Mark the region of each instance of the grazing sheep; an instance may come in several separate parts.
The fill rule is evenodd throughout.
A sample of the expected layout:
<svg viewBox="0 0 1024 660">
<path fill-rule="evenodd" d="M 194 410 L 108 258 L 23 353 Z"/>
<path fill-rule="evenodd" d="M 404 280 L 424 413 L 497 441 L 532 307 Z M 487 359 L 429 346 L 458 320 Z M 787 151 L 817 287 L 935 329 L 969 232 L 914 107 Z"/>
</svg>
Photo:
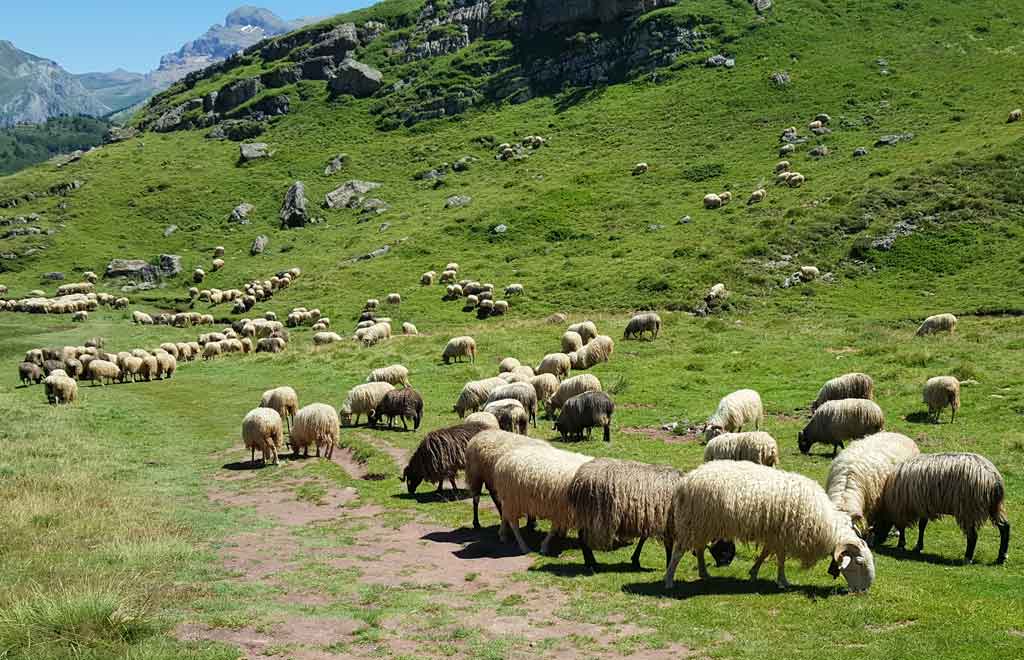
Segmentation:
<svg viewBox="0 0 1024 660">
<path fill-rule="evenodd" d="M 802 266 L 799 271 L 800 279 L 805 282 L 810 282 L 816 280 L 820 275 L 820 270 L 814 266 Z"/>
<path fill-rule="evenodd" d="M 414 424 L 414 430 L 418 430 L 423 414 L 423 399 L 419 393 L 407 386 L 401 389 L 394 389 L 386 393 L 374 409 L 368 413 L 368 424 L 374 427 L 386 417 L 388 421 L 388 429 L 392 429 L 395 416 L 401 418 L 403 429 L 408 430 L 406 419 L 412 419 Z"/>
<path fill-rule="evenodd" d="M 487 403 L 484 408 L 484 412 L 490 413 L 498 420 L 499 428 L 505 431 L 518 433 L 522 435 L 526 435 L 529 422 L 529 413 L 521 402 L 515 399 L 498 399 Z"/>
<path fill-rule="evenodd" d="M 206 361 L 219 357 L 221 354 L 221 347 L 219 342 L 209 342 L 203 348 L 203 360 Z"/>
<path fill-rule="evenodd" d="M 640 538 L 631 560 L 634 568 L 640 569 L 640 557 L 645 540 L 652 537 L 664 540 L 669 538 L 669 511 L 675 491 L 684 474 L 671 467 L 610 458 L 597 458 L 580 466 L 568 487 L 568 500 L 574 511 L 585 561 L 591 569 L 598 567 L 592 550 L 612 551 L 620 540 Z M 666 566 L 671 555 L 671 547 L 666 546 Z"/>
<path fill-rule="evenodd" d="M 852 522 L 864 532 L 872 526 L 886 480 L 898 464 L 917 456 L 920 452 L 915 442 L 904 435 L 890 432 L 879 432 L 852 443 L 832 461 L 826 484 L 826 491 L 836 508 L 850 515 Z"/>
<path fill-rule="evenodd" d="M 308 457 L 310 445 L 315 445 L 316 451 L 316 457 L 320 458 L 322 449 L 323 455 L 328 461 L 332 458 L 333 450 L 339 439 L 340 425 L 338 413 L 331 406 L 320 403 L 313 403 L 304 407 L 297 412 L 294 417 L 291 435 L 291 443 L 293 454 L 297 456 L 299 451 L 303 450 L 303 456 Z"/>
<path fill-rule="evenodd" d="M 558 312 L 548 316 L 545 320 L 546 323 L 556 325 L 564 323 L 568 318 L 565 313 Z"/>
<path fill-rule="evenodd" d="M 225 260 L 217 258 L 212 261 L 212 268 L 213 272 L 221 271 L 225 265 Z"/>
<path fill-rule="evenodd" d="M 777 163 L 774 169 L 774 173 L 777 174 L 784 173 L 788 172 L 791 166 L 790 162 L 787 160 L 782 160 Z"/>
<path fill-rule="evenodd" d="M 219 258 L 225 256 L 225 248 L 222 246 L 216 246 L 214 250 L 213 258 Z"/>
<path fill-rule="evenodd" d="M 160 344 L 159 348 L 163 351 L 170 354 L 176 358 L 180 355 L 177 344 L 168 342 Z"/>
<path fill-rule="evenodd" d="M 559 385 L 557 377 L 550 373 L 534 375 L 528 382 L 534 387 L 538 402 L 545 402 L 557 392 Z"/>
<path fill-rule="evenodd" d="M 43 366 L 43 372 L 46 377 L 57 371 L 65 371 L 65 365 L 63 360 L 51 360 L 53 359 L 44 361 Z"/>
<path fill-rule="evenodd" d="M 32 349 L 27 351 L 24 358 L 24 362 L 29 362 L 37 365 L 41 367 L 44 361 L 44 357 L 42 349 Z"/>
<path fill-rule="evenodd" d="M 571 331 L 566 331 L 561 338 L 561 349 L 563 353 L 569 354 L 582 349 L 584 344 L 581 336 L 577 332 Z"/>
<path fill-rule="evenodd" d="M 999 470 L 987 459 L 975 453 L 944 453 L 916 456 L 897 465 L 886 481 L 877 512 L 877 521 L 872 536 L 881 544 L 894 526 L 899 530 L 899 548 L 905 548 L 905 529 L 918 523 L 918 541 L 912 552 L 918 553 L 923 550 L 925 528 L 930 520 L 936 520 L 945 515 L 953 515 L 967 538 L 965 562 L 972 563 L 976 545 L 978 528 L 988 520 L 998 528 L 1000 533 L 1000 545 L 996 563 L 1005 563 L 1010 537 L 1010 526 L 1004 509 L 1005 485 Z"/>
<path fill-rule="evenodd" d="M 787 185 L 792 188 L 798 188 L 802 186 L 805 181 L 805 176 L 798 172 L 794 172 L 785 180 Z"/>
<path fill-rule="evenodd" d="M 633 167 L 632 172 L 632 176 L 637 176 L 645 174 L 649 171 L 649 165 L 645 162 L 639 162 Z"/>
<path fill-rule="evenodd" d="M 400 294 L 396 293 L 389 293 L 386 298 L 386 302 L 388 305 L 397 306 L 401 304 L 401 298 Z"/>
<path fill-rule="evenodd" d="M 255 465 L 255 453 L 258 449 L 261 453 L 261 458 L 264 465 L 270 457 L 270 463 L 276 465 L 278 461 L 277 449 L 281 446 L 283 438 L 282 418 L 275 410 L 263 407 L 251 410 L 244 418 L 242 424 L 242 435 L 245 447 L 251 450 L 251 462 Z"/>
<path fill-rule="evenodd" d="M 569 374 L 571 369 L 572 363 L 570 356 L 564 353 L 554 353 L 545 355 L 541 362 L 535 370 L 535 374 L 542 374 L 549 373 L 553 375 L 560 381 L 566 378 Z"/>
<path fill-rule="evenodd" d="M 509 297 L 516 295 L 520 296 L 524 295 L 525 291 L 524 286 L 520 283 L 513 283 L 506 286 L 504 290 L 504 296 Z"/>
<path fill-rule="evenodd" d="M 450 284 L 455 282 L 457 275 L 457 271 L 446 270 L 442 272 L 440 279 L 440 283 L 445 284 Z"/>
<path fill-rule="evenodd" d="M 378 299 L 368 299 L 364 306 L 364 311 L 375 311 L 379 308 L 380 304 Z"/>
<path fill-rule="evenodd" d="M 502 360 L 499 365 L 499 373 L 511 372 L 516 368 L 521 366 L 521 362 L 517 359 L 513 357 L 507 357 Z"/>
<path fill-rule="evenodd" d="M 89 312 L 82 310 L 84 311 L 78 311 L 73 313 L 72 318 L 72 322 L 83 322 L 87 321 L 89 317 Z"/>
<path fill-rule="evenodd" d="M 117 365 L 109 361 L 96 359 L 89 362 L 88 375 L 90 381 L 94 384 L 98 381 L 101 385 L 114 383 L 120 377 L 120 370 Z"/>
<path fill-rule="evenodd" d="M 704 208 L 709 210 L 722 208 L 723 202 L 720 196 L 714 193 L 710 193 L 704 196 L 703 201 Z"/>
<path fill-rule="evenodd" d="M 818 408 L 810 421 L 798 435 L 798 445 L 801 452 L 807 454 L 814 443 L 829 444 L 833 446 L 833 458 L 844 445 L 844 441 L 864 437 L 881 431 L 884 426 L 884 413 L 875 402 L 865 399 L 840 399 L 826 402 Z"/>
<path fill-rule="evenodd" d="M 588 343 L 593 339 L 598 336 L 598 331 L 595 323 L 588 320 L 573 324 L 568 327 L 567 331 L 579 334 L 585 346 Z"/>
<path fill-rule="evenodd" d="M 313 337 L 314 345 L 319 346 L 327 345 L 343 341 L 343 338 L 335 332 L 317 332 Z"/>
<path fill-rule="evenodd" d="M 704 546 L 717 539 L 732 539 L 761 545 L 762 549 L 749 574 L 754 581 L 762 564 L 770 555 L 776 555 L 778 564 L 777 584 L 783 589 L 789 586 L 784 569 L 787 556 L 797 557 L 807 569 L 823 557 L 832 558 L 829 573 L 836 579 L 841 572 L 852 591 L 867 591 L 875 578 L 873 556 L 867 545 L 857 534 L 848 515 L 837 510 L 819 484 L 804 476 L 744 461 L 723 460 L 706 463 L 684 476 L 673 497 L 672 514 L 674 528 L 668 532 L 673 538 L 672 558 L 665 576 L 665 589 L 673 588 L 675 571 L 684 553 L 691 550 L 697 555 L 698 571 L 702 579 L 708 578 L 704 557 Z"/>
<path fill-rule="evenodd" d="M 397 387 L 409 387 L 410 385 L 408 368 L 400 364 L 395 364 L 390 366 L 372 370 L 368 376 L 365 382 L 369 383 L 374 382 L 385 382 Z"/>
<path fill-rule="evenodd" d="M 38 365 L 31 362 L 23 362 L 19 364 L 19 380 L 26 386 L 41 383 L 44 379 L 44 374 Z"/>
<path fill-rule="evenodd" d="M 612 339 L 607 336 L 601 335 L 596 337 L 588 343 L 580 350 L 569 354 L 572 369 L 577 370 L 587 370 L 598 364 L 607 362 L 610 358 L 614 350 L 614 344 Z"/>
<path fill-rule="evenodd" d="M 391 338 L 392 333 L 390 324 L 385 322 L 378 322 L 369 327 L 356 332 L 356 338 L 362 342 L 367 347 L 375 345 L 381 341 Z"/>
<path fill-rule="evenodd" d="M 643 338 L 643 332 L 650 332 L 652 336 L 652 340 L 657 338 L 660 332 L 662 321 L 658 314 L 651 312 L 635 314 L 629 321 L 624 332 L 624 339 L 637 338 Z"/>
<path fill-rule="evenodd" d="M 601 382 L 591 374 L 581 374 L 561 382 L 556 393 L 544 402 L 546 413 L 550 419 L 569 399 L 586 392 L 597 392 L 602 391 Z"/>
<path fill-rule="evenodd" d="M 299 408 L 299 400 L 296 392 L 292 387 L 286 386 L 281 386 L 266 391 L 262 394 L 259 406 L 261 408 L 268 408 L 277 412 L 290 432 L 291 421 Z"/>
<path fill-rule="evenodd" d="M 515 448 L 528 445 L 543 446 L 550 446 L 547 442 L 496 429 L 492 429 L 479 432 L 469 442 L 465 451 L 465 474 L 467 486 L 473 498 L 473 529 L 481 529 L 478 515 L 481 490 L 485 485 L 500 515 L 502 508 L 500 498 L 494 484 L 494 467 L 498 460 L 508 452 Z"/>
<path fill-rule="evenodd" d="M 515 382 L 500 386 L 491 391 L 485 404 L 485 410 L 487 404 L 506 399 L 514 399 L 520 402 L 529 414 L 529 419 L 536 428 L 536 419 L 538 403 L 536 391 L 531 383 L 527 382 Z"/>
<path fill-rule="evenodd" d="M 555 537 L 577 527 L 575 512 L 568 499 L 568 489 L 579 467 L 593 459 L 592 457 L 547 446 L 530 444 L 513 448 L 498 459 L 493 467 L 493 482 L 501 503 L 502 526 L 500 535 L 503 542 L 507 539 L 506 528 L 511 528 L 521 551 L 526 555 L 531 551 L 522 537 L 519 527 L 519 518 L 526 516 L 549 520 L 551 524 L 550 530 L 541 547 L 542 554 L 547 554 L 550 543 Z"/>
<path fill-rule="evenodd" d="M 606 443 L 611 441 L 611 433 L 610 428 L 611 418 L 614 413 L 614 403 L 609 395 L 601 391 L 589 391 L 570 398 L 562 407 L 558 418 L 554 425 L 555 430 L 559 431 L 563 441 L 568 439 L 582 440 L 585 432 L 588 441 L 593 427 L 603 427 L 603 439 Z"/>
<path fill-rule="evenodd" d="M 403 335 L 410 336 L 414 336 L 419 334 L 417 327 L 413 324 L 409 322 L 404 322 L 402 327 L 403 331 Z"/>
<path fill-rule="evenodd" d="M 729 191 L 725 191 L 718 194 L 719 197 L 723 206 L 731 202 L 732 197 L 732 193 Z"/>
<path fill-rule="evenodd" d="M 743 389 L 730 393 L 721 399 L 715 412 L 706 422 L 704 432 L 705 442 L 709 442 L 713 438 L 725 432 L 737 433 L 741 431 L 746 424 L 753 424 L 755 430 L 759 430 L 760 421 L 764 414 L 763 406 L 760 396 L 756 391 L 749 389 Z"/>
<path fill-rule="evenodd" d="M 445 267 L 444 271 L 452 271 L 456 273 L 460 270 L 459 264 L 454 262 L 449 262 Z"/>
<path fill-rule="evenodd" d="M 437 492 L 442 492 L 445 480 L 450 483 L 453 490 L 457 490 L 456 477 L 458 472 L 466 468 L 466 447 L 476 434 L 488 428 L 468 421 L 462 424 L 433 431 L 425 436 L 409 460 L 400 478 L 405 483 L 409 494 L 414 494 L 420 484 L 424 481 L 438 484 Z"/>
<path fill-rule="evenodd" d="M 1007 123 L 1015 123 L 1021 121 L 1024 110 L 1018 108 L 1011 111 L 1008 116 Z"/>
<path fill-rule="evenodd" d="M 390 383 L 382 382 L 374 382 L 356 386 L 349 391 L 340 410 L 342 422 L 347 426 L 353 423 L 353 414 L 355 418 L 355 424 L 359 424 L 359 417 L 364 414 L 368 417 L 376 408 L 387 393 L 395 389 Z"/>
<path fill-rule="evenodd" d="M 463 423 L 467 425 L 472 424 L 478 425 L 486 429 L 499 429 L 500 427 L 497 419 L 493 414 L 481 411 L 467 415 Z"/>
<path fill-rule="evenodd" d="M 142 359 L 142 365 L 138 374 L 146 381 L 151 381 L 156 378 L 159 370 L 158 362 L 155 356 L 147 355 L 139 359 Z"/>
<path fill-rule="evenodd" d="M 477 347 L 473 337 L 461 336 L 450 339 L 445 347 L 442 356 L 443 361 L 447 366 L 453 358 L 457 363 L 464 357 L 468 357 L 471 362 L 475 362 Z"/>
<path fill-rule="evenodd" d="M 955 422 L 955 418 L 960 406 L 960 381 L 953 376 L 940 376 L 929 379 L 924 386 L 923 395 L 923 402 L 929 407 L 929 418 L 935 423 L 939 423 L 941 412 L 947 406 L 951 408 L 951 423 Z"/>
<path fill-rule="evenodd" d="M 73 403 L 77 400 L 78 390 L 77 382 L 73 379 L 65 375 L 56 374 L 52 374 L 43 380 L 45 395 L 49 404 L 68 404 Z"/>
<path fill-rule="evenodd" d="M 951 334 L 955 331 L 958 321 L 957 317 L 952 314 L 945 313 L 943 314 L 929 316 L 921 325 L 916 332 L 916 336 L 923 336 L 941 332 L 945 332 Z"/>
<path fill-rule="evenodd" d="M 765 188 L 760 188 L 753 191 L 748 198 L 747 205 L 752 205 L 760 203 L 766 198 L 767 192 Z"/>
<path fill-rule="evenodd" d="M 862 399 L 873 400 L 874 390 L 874 383 L 871 377 L 862 373 L 848 373 L 827 381 L 821 388 L 815 400 L 810 406 L 812 415 L 822 405 L 828 401 L 846 399 Z"/>
<path fill-rule="evenodd" d="M 123 363 L 119 365 L 122 371 L 121 376 L 121 381 L 125 382 L 129 380 L 136 383 L 141 377 L 141 372 L 143 367 L 144 359 L 130 356 L 123 359 Z"/>
<path fill-rule="evenodd" d="M 159 378 L 169 379 L 172 378 L 177 368 L 177 361 L 174 356 L 166 352 L 160 351 L 154 357 L 156 358 L 158 367 L 157 372 Z"/>
<path fill-rule="evenodd" d="M 154 322 L 151 316 L 143 312 L 139 311 L 134 311 L 132 315 L 133 321 L 134 323 L 144 325 L 153 325 Z"/>
<path fill-rule="evenodd" d="M 204 270 L 200 268 L 196 268 L 193 272 L 192 278 L 194 283 L 198 284 L 203 282 L 206 275 Z"/>
<path fill-rule="evenodd" d="M 496 388 L 506 384 L 503 379 L 496 377 L 487 379 L 467 382 L 463 387 L 453 409 L 462 419 L 467 413 L 476 411 L 483 407 L 491 392 Z"/>
<path fill-rule="evenodd" d="M 434 280 L 436 276 L 436 271 L 429 271 L 422 274 L 420 280 L 420 284 L 424 286 L 431 286 L 434 284 Z"/>
<path fill-rule="evenodd" d="M 769 467 L 777 467 L 779 460 L 779 449 L 776 441 L 769 433 L 756 431 L 741 433 L 726 433 L 716 436 L 707 443 L 704 453 L 704 461 L 723 460 L 748 461 Z"/>
</svg>

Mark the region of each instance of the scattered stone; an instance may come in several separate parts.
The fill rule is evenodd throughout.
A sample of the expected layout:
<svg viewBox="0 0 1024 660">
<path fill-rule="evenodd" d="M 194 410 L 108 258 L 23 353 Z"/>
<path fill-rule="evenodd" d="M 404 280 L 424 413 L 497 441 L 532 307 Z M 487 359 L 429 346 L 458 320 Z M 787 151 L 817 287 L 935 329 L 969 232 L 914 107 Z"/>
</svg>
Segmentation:
<svg viewBox="0 0 1024 660">
<path fill-rule="evenodd" d="M 719 53 L 708 58 L 705 62 L 705 66 L 712 68 L 720 68 L 718 67 L 733 68 L 735 65 L 735 60 Z"/>
<path fill-rule="evenodd" d="M 348 154 L 342 153 L 337 155 L 329 161 L 324 171 L 324 176 L 331 176 L 347 166 L 349 158 Z"/>
<path fill-rule="evenodd" d="M 368 221 L 370 217 L 382 214 L 389 210 L 390 206 L 384 201 L 378 198 L 370 198 L 361 202 L 360 206 L 361 208 L 360 214 L 364 217 L 358 221 L 361 223 Z"/>
<path fill-rule="evenodd" d="M 457 172 L 462 172 L 470 170 L 471 165 L 476 159 L 471 156 L 464 156 L 456 161 L 452 166 L 452 169 Z"/>
<path fill-rule="evenodd" d="M 382 86 L 382 75 L 379 70 L 350 58 L 346 58 L 335 70 L 335 75 L 329 82 L 329 88 L 333 95 L 348 94 L 360 98 L 371 96 Z"/>
<path fill-rule="evenodd" d="M 265 251 L 269 243 L 269 238 L 265 235 L 259 235 L 254 240 L 250 249 L 250 255 L 255 256 L 261 254 Z"/>
<path fill-rule="evenodd" d="M 160 274 L 166 277 L 176 276 L 182 272 L 181 258 L 179 255 L 165 254 L 160 254 L 158 262 L 158 267 Z"/>
<path fill-rule="evenodd" d="M 862 157 L 867 156 L 868 152 L 867 148 L 863 147 L 857 147 L 853 152 L 853 157 Z"/>
<path fill-rule="evenodd" d="M 249 215 L 255 210 L 255 206 L 249 203 L 242 203 L 234 208 L 230 215 L 230 220 L 239 224 L 245 225 L 249 224 Z"/>
<path fill-rule="evenodd" d="M 472 197 L 465 195 L 453 195 L 455 196 L 448 197 L 445 203 L 445 209 L 457 208 L 461 208 L 469 205 L 472 201 Z"/>
<path fill-rule="evenodd" d="M 413 178 L 420 181 L 432 181 L 442 179 L 447 172 L 450 166 L 446 163 L 444 163 L 434 168 L 416 173 Z"/>
<path fill-rule="evenodd" d="M 821 158 L 825 157 L 829 155 L 830 151 L 827 146 L 823 145 L 819 145 L 811 149 L 808 153 L 810 157 Z"/>
<path fill-rule="evenodd" d="M 173 234 L 178 230 L 178 226 L 173 224 L 166 227 L 163 233 L 164 238 L 169 237 Z"/>
<path fill-rule="evenodd" d="M 245 163 L 264 158 L 269 158 L 272 154 L 267 143 L 242 143 L 239 148 L 240 152 L 239 163 Z"/>
<path fill-rule="evenodd" d="M 378 233 L 382 233 L 386 231 L 392 226 L 388 223 L 383 223 L 379 226 L 378 231 Z"/>
<path fill-rule="evenodd" d="M 70 164 L 80 161 L 85 152 L 81 150 L 76 150 L 68 154 L 56 158 L 56 168 L 62 168 Z"/>
<path fill-rule="evenodd" d="M 386 255 L 390 252 L 390 246 L 385 245 L 368 253 L 357 258 L 357 260 L 363 261 L 367 260 L 371 260 L 377 258 L 382 257 Z"/>
<path fill-rule="evenodd" d="M 665 225 L 661 224 L 649 224 L 647 230 L 652 233 L 659 231 L 665 228 Z"/>
<path fill-rule="evenodd" d="M 686 215 L 679 219 L 678 224 L 689 224 L 693 221 L 692 220 L 691 216 L 687 215 Z"/>
<path fill-rule="evenodd" d="M 784 71 L 779 72 L 773 72 L 770 76 L 770 81 L 775 87 L 782 88 L 789 86 L 791 83 L 790 75 Z"/>
<path fill-rule="evenodd" d="M 328 209 L 357 208 L 363 203 L 363 195 L 382 186 L 381 183 L 356 180 L 351 180 L 346 182 L 333 191 L 326 195 L 323 207 Z"/>
<path fill-rule="evenodd" d="M 105 134 L 102 141 L 106 144 L 116 143 L 135 138 L 139 135 L 139 131 L 133 127 L 112 126 Z"/>
<path fill-rule="evenodd" d="M 882 251 L 890 251 L 898 238 L 908 236 L 914 233 L 918 227 L 915 220 L 908 218 L 897 222 L 886 236 L 876 239 L 872 243 L 872 248 Z"/>
<path fill-rule="evenodd" d="M 307 211 L 308 202 L 306 197 L 304 184 L 300 181 L 296 181 L 288 190 L 285 197 L 279 214 L 282 228 L 297 228 L 304 227 L 310 220 Z"/>
<path fill-rule="evenodd" d="M 772 0 L 751 0 L 753 8 L 759 13 L 763 13 L 771 9 L 772 5 Z"/>
<path fill-rule="evenodd" d="M 492 229 L 493 233 L 498 235 L 506 233 L 508 229 L 507 225 L 503 224 L 499 224 Z"/>
<path fill-rule="evenodd" d="M 61 272 L 47 272 L 42 275 L 44 280 L 55 281 L 63 281 L 65 278 L 65 273 Z"/>
<path fill-rule="evenodd" d="M 901 142 L 913 140 L 914 136 L 914 133 L 904 133 L 898 134 L 885 135 L 879 138 L 874 145 L 875 147 L 890 146 L 894 146 Z"/>
</svg>

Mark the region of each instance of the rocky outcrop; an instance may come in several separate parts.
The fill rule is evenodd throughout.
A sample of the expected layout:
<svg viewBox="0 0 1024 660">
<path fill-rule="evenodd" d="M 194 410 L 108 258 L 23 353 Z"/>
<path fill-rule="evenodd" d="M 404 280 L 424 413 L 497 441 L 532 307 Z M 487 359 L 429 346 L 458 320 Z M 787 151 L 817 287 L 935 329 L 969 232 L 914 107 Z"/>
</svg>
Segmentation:
<svg viewBox="0 0 1024 660">
<path fill-rule="evenodd" d="M 255 210 L 255 206 L 249 203 L 242 203 L 235 207 L 232 211 L 229 217 L 230 220 L 239 224 L 249 224 L 249 215 Z"/>
<path fill-rule="evenodd" d="M 261 75 L 260 80 L 264 87 L 273 89 L 283 87 L 298 82 L 301 78 L 301 71 L 299 67 L 292 65 L 287 65 L 272 70 Z"/>
<path fill-rule="evenodd" d="M 312 45 L 307 52 L 309 56 L 315 57 L 322 56 L 332 56 L 339 60 L 343 59 L 349 53 L 354 51 L 359 47 L 360 43 L 355 24 L 351 23 L 346 23 L 337 26 Z"/>
<path fill-rule="evenodd" d="M 103 140 L 105 144 L 117 143 L 135 138 L 139 135 L 139 131 L 133 127 L 112 126 L 105 134 Z"/>
<path fill-rule="evenodd" d="M 171 277 L 182 273 L 182 259 L 179 255 L 165 254 L 160 254 L 158 261 L 158 269 L 161 275 L 165 277 Z"/>
<path fill-rule="evenodd" d="M 250 255 L 255 256 L 261 254 L 265 251 L 269 243 L 269 238 L 265 235 L 259 235 L 254 240 L 250 248 Z"/>
<path fill-rule="evenodd" d="M 157 267 L 144 260 L 132 259 L 113 259 L 108 264 L 104 276 L 107 278 L 115 278 L 122 277 L 138 281 L 152 282 L 158 280 L 158 272 Z"/>
<path fill-rule="evenodd" d="M 229 83 L 220 89 L 217 94 L 214 105 L 214 110 L 219 113 L 230 111 L 256 97 L 263 87 L 259 77 L 252 77 L 239 80 Z"/>
<path fill-rule="evenodd" d="M 351 180 L 346 182 L 333 191 L 326 195 L 323 206 L 327 209 L 358 208 L 367 193 L 383 186 L 380 183 L 356 180 Z"/>
<path fill-rule="evenodd" d="M 267 143 L 241 143 L 240 150 L 239 162 L 243 164 L 256 160 L 269 158 L 272 154 Z"/>
<path fill-rule="evenodd" d="M 304 185 L 301 181 L 297 181 L 288 190 L 285 197 L 279 214 L 282 229 L 304 227 L 310 220 L 307 210 L 308 202 L 305 191 Z"/>
<path fill-rule="evenodd" d="M 676 0 L 527 0 L 523 12 L 522 20 L 524 30 L 528 33 L 537 33 L 546 31 L 573 28 L 598 23 L 609 23 L 630 16 L 634 16 L 660 8 L 676 4 Z"/>
<path fill-rule="evenodd" d="M 375 93 L 382 86 L 382 75 L 380 71 L 371 66 L 364 64 L 353 59 L 345 59 L 337 68 L 334 73 L 334 77 L 329 81 L 329 88 L 333 95 L 349 94 L 358 98 L 366 97 Z"/>
</svg>

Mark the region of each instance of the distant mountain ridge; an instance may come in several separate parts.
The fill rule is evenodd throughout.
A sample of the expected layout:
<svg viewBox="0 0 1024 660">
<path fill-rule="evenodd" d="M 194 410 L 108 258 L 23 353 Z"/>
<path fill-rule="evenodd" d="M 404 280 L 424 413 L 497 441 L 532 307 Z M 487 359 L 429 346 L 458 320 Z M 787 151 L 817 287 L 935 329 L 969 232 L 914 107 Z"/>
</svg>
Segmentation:
<svg viewBox="0 0 1024 660">
<path fill-rule="evenodd" d="M 78 78 L 65 70 L 54 61 L 27 53 L 18 49 L 9 41 L 0 41 L 0 128 L 8 127 L 23 123 L 42 123 L 53 116 L 82 114 L 100 116 L 110 111 Z"/>
</svg>

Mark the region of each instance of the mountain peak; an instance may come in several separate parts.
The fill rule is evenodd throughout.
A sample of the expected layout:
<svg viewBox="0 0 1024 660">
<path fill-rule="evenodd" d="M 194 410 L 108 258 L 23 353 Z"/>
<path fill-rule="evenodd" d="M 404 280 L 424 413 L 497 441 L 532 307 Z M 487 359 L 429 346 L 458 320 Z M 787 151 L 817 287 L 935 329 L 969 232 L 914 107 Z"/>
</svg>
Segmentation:
<svg viewBox="0 0 1024 660">
<path fill-rule="evenodd" d="M 254 26 L 262 28 L 270 34 L 276 34 L 288 31 L 291 27 L 289 23 L 279 17 L 271 11 L 266 9 L 248 5 L 237 8 L 227 15 L 224 25 L 229 28 L 235 27 L 240 28 L 248 26 Z"/>
</svg>

